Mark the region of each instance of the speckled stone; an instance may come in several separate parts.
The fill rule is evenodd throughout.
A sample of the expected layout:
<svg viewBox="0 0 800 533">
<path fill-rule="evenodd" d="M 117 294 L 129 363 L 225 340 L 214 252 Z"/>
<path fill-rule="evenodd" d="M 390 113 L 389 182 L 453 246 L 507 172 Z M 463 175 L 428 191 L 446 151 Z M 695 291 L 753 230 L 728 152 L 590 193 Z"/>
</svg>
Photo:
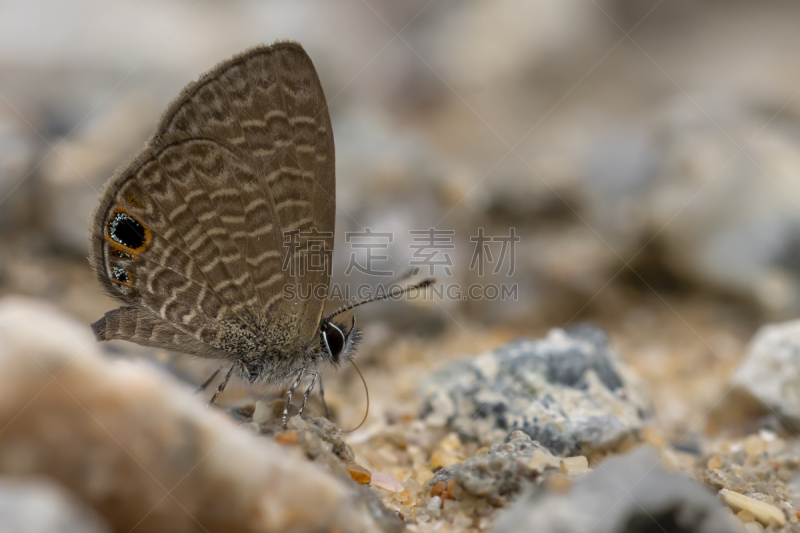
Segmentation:
<svg viewBox="0 0 800 533">
<path fill-rule="evenodd" d="M 309 459 L 320 464 L 324 465 L 339 476 L 349 480 L 351 478 L 345 464 L 355 462 L 355 456 L 351 448 L 344 440 L 339 428 L 329 420 L 306 411 L 301 419 L 295 416 L 299 408 L 293 404 L 290 409 L 291 417 L 288 422 L 288 430 L 296 432 L 298 436 L 297 448 Z M 282 399 L 269 406 L 271 417 L 264 423 L 259 425 L 259 433 L 274 437 L 287 433 L 282 424 L 282 414 L 285 404 Z"/>
<path fill-rule="evenodd" d="M 465 494 L 485 499 L 494 506 L 502 506 L 512 497 L 534 482 L 540 476 L 540 472 L 530 467 L 531 458 L 536 450 L 549 454 L 547 450 L 522 431 L 514 431 L 506 443 L 493 445 L 487 454 L 475 456 L 461 463 L 439 470 L 428 484 L 428 490 L 441 481 L 448 485 L 452 479 Z"/>
<path fill-rule="evenodd" d="M 553 329 L 543 340 L 519 340 L 481 357 L 456 362 L 433 374 L 423 384 L 421 389 L 426 399 L 421 416 L 429 426 L 442 426 L 459 433 L 462 438 L 475 440 L 486 446 L 501 442 L 514 430 L 521 430 L 556 455 L 567 456 L 611 448 L 643 427 L 644 423 L 652 414 L 652 404 L 643 383 L 620 359 L 610 347 L 603 330 L 589 325 L 582 325 L 569 330 Z"/>
<path fill-rule="evenodd" d="M 664 469 L 657 454 L 651 448 L 639 447 L 631 452 L 611 458 L 586 475 L 575 478 L 572 490 L 563 494 L 548 493 L 543 486 L 535 486 L 515 503 L 510 509 L 498 515 L 494 533 L 533 531 L 540 533 L 603 533 L 657 531 L 692 533 L 733 533 L 741 531 L 733 517 L 713 494 L 688 478 Z"/>
</svg>

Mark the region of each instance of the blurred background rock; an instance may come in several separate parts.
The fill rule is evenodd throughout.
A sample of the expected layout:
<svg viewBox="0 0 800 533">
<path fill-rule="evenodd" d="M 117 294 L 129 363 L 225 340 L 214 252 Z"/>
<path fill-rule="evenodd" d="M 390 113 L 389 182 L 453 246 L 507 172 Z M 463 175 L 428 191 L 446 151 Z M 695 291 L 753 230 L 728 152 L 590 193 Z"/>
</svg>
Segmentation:
<svg viewBox="0 0 800 533">
<path fill-rule="evenodd" d="M 589 319 L 608 330 L 612 345 L 651 387 L 658 418 L 667 437 L 676 440 L 707 430 L 711 407 L 718 409 L 748 339 L 762 322 L 796 317 L 800 308 L 800 74 L 797 64 L 799 4 L 786 1 L 528 0 L 297 0 L 273 1 L 38 0 L 0 3 L 0 295 L 21 294 L 46 299 L 87 325 L 117 305 L 103 295 L 86 262 L 88 221 L 103 184 L 118 166 L 137 153 L 154 128 L 162 109 L 186 83 L 222 60 L 252 45 L 286 38 L 301 42 L 315 63 L 329 100 L 337 151 L 337 244 L 333 281 L 374 284 L 391 280 L 344 275 L 351 253 L 343 241 L 346 231 L 394 232 L 387 265 L 398 275 L 408 270 L 410 230 L 454 230 L 453 273 L 444 283 L 518 283 L 517 301 L 445 301 L 377 304 L 357 317 L 368 328 L 362 356 L 371 387 L 394 391 L 375 408 L 404 410 L 421 367 L 428 368 L 444 359 L 484 353 L 518 335 L 541 336 L 546 330 Z M 514 273 L 479 276 L 468 268 L 479 227 L 489 235 L 519 234 Z M 334 409 L 337 394 L 360 398 L 351 370 L 330 381 Z M 106 350 L 165 358 L 155 351 L 120 343 Z"/>
</svg>

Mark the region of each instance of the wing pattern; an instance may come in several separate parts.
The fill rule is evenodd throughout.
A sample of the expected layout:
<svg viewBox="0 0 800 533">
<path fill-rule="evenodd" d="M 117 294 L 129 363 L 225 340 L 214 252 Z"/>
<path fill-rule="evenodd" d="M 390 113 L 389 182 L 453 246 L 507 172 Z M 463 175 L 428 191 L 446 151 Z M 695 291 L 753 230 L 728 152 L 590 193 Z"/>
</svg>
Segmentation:
<svg viewBox="0 0 800 533">
<path fill-rule="evenodd" d="M 286 271 L 283 264 L 298 264 L 308 252 L 283 246 L 286 232 L 331 232 L 318 238 L 327 254 L 331 254 L 335 212 L 335 185 L 333 137 L 325 97 L 312 63 L 299 44 L 279 43 L 269 47 L 258 47 L 226 61 L 183 90 L 164 115 L 154 136 L 140 155 L 111 178 L 93 218 L 90 259 L 100 281 L 114 298 L 126 304 L 94 325 L 98 338 L 118 338 L 210 357 L 235 357 L 260 351 L 277 335 L 272 329 L 293 320 L 299 346 L 315 342 L 330 277 L 329 271 L 307 270 Z M 323 285 L 311 299 L 291 301 L 282 297 L 285 283 Z M 130 324 L 120 325 L 125 316 Z"/>
</svg>

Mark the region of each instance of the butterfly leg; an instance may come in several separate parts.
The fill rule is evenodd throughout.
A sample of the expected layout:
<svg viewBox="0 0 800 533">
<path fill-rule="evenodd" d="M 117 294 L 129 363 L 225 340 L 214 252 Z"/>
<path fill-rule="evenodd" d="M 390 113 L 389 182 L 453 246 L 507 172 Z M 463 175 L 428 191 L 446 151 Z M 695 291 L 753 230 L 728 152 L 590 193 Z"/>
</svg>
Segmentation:
<svg viewBox="0 0 800 533">
<path fill-rule="evenodd" d="M 197 393 L 204 391 L 216 377 L 220 372 L 222 368 L 223 367 L 220 367 L 209 377 L 200 385 L 198 386 Z"/>
<path fill-rule="evenodd" d="M 232 363 L 231 367 L 218 387 L 215 393 L 210 400 L 209 405 L 212 405 L 224 389 L 228 382 L 231 376 L 236 365 Z"/>
<path fill-rule="evenodd" d="M 302 415 L 302 413 L 305 407 L 307 400 L 315 385 L 318 377 L 318 373 L 314 371 L 313 375 L 312 380 L 309 386 L 304 394 L 303 401 L 300 408 L 298 416 Z"/>
<path fill-rule="evenodd" d="M 287 426 L 289 406 L 291 405 L 292 395 L 295 390 L 298 386 L 305 374 L 305 368 L 301 368 L 297 377 L 290 387 L 287 392 L 287 398 L 283 413 L 282 420 L 284 430 Z"/>
<path fill-rule="evenodd" d="M 327 404 L 325 400 L 323 381 L 323 380 L 321 375 L 319 375 L 319 391 L 321 400 L 324 408 L 325 416 L 326 419 L 329 419 L 329 410 Z"/>
</svg>

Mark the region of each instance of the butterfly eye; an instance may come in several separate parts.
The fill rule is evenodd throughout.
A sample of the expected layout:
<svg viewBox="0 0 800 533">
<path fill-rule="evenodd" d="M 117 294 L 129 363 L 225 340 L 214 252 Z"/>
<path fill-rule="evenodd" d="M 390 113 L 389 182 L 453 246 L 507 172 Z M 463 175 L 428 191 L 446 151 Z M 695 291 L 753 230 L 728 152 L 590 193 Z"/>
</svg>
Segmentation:
<svg viewBox="0 0 800 533">
<path fill-rule="evenodd" d="M 345 336 L 341 329 L 331 322 L 325 322 L 321 327 L 321 333 L 332 358 L 335 362 L 338 361 L 341 352 L 345 344 Z"/>
</svg>

